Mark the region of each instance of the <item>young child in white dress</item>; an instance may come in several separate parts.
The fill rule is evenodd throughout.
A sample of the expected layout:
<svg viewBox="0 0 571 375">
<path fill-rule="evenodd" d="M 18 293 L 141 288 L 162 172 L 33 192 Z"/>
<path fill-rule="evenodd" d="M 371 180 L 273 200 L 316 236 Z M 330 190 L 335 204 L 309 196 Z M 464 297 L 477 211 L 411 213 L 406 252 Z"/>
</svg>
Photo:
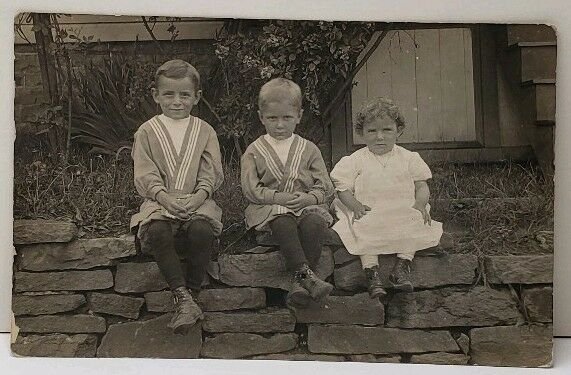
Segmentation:
<svg viewBox="0 0 571 375">
<path fill-rule="evenodd" d="M 359 256 L 368 281 L 368 290 L 371 298 L 381 297 L 386 294 L 379 273 L 379 254 L 396 254 L 397 259 L 388 280 L 396 290 L 413 291 L 413 286 L 410 280 L 410 267 L 416 251 L 436 246 L 442 234 L 442 223 L 430 219 L 430 215 L 428 179 L 432 177 L 430 169 L 419 155 L 395 144 L 405 127 L 404 119 L 397 106 L 390 99 L 378 98 L 364 104 L 356 117 L 355 130 L 361 135 L 366 146 L 350 155 L 342 158 L 330 173 L 338 195 L 333 203 L 339 220 L 333 227 L 340 237 L 349 253 Z"/>
</svg>

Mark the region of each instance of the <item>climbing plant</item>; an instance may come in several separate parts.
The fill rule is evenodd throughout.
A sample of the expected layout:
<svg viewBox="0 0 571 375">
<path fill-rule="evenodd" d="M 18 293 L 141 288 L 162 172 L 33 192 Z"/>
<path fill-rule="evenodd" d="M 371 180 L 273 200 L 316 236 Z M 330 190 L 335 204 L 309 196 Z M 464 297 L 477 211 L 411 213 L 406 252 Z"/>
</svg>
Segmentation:
<svg viewBox="0 0 571 375">
<path fill-rule="evenodd" d="M 293 80 L 301 86 L 303 92 L 305 113 L 299 131 L 312 138 L 318 137 L 322 123 L 321 118 L 324 109 L 334 96 L 334 91 L 344 79 L 348 77 L 358 57 L 369 41 L 375 29 L 375 24 L 362 22 L 286 21 L 280 20 L 269 21 L 248 21 L 247 25 L 239 25 L 228 23 L 218 37 L 215 51 L 221 66 L 216 70 L 210 94 L 221 123 L 221 135 L 240 139 L 240 144 L 247 145 L 261 130 L 257 118 L 257 95 L 262 84 L 275 77 L 285 77 Z"/>
</svg>

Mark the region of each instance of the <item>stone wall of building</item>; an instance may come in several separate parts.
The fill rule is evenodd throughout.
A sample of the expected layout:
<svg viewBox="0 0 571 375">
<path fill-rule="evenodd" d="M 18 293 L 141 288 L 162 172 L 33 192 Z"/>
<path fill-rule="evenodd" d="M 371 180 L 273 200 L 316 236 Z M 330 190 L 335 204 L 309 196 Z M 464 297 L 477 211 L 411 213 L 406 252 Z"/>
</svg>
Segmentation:
<svg viewBox="0 0 571 375">
<path fill-rule="evenodd" d="M 391 293 L 383 303 L 369 298 L 365 289 L 365 279 L 358 259 L 347 252 L 332 233 L 327 239 L 317 272 L 335 285 L 334 293 L 321 304 L 315 304 L 306 309 L 287 309 L 284 301 L 290 278 L 285 270 L 283 260 L 271 238 L 259 236 L 257 246 L 239 254 L 224 254 L 210 264 L 208 283 L 198 298 L 205 318 L 186 336 L 175 336 L 167 327 L 173 306 L 170 292 L 155 262 L 137 253 L 132 237 L 77 239 L 77 228 L 71 223 L 36 220 L 15 222 L 14 241 L 17 252 L 14 268 L 13 307 L 18 333 L 12 347 L 15 354 L 29 356 L 102 357 L 229 358 L 496 365 L 503 366 L 545 366 L 551 364 L 553 256 L 491 256 L 479 260 L 475 255 L 447 253 L 446 247 L 455 245 L 447 237 L 440 247 L 419 253 L 413 264 L 412 276 L 415 287 L 414 293 Z M 393 258 L 381 257 L 382 275 L 388 274 Z"/>
</svg>

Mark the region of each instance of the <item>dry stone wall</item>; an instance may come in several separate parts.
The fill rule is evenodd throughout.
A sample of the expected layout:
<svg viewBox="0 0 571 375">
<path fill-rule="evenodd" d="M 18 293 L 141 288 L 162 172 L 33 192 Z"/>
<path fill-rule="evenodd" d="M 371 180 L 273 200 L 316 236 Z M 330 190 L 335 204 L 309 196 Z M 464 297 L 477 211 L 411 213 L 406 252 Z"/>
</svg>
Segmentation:
<svg viewBox="0 0 571 375">
<path fill-rule="evenodd" d="M 472 255 L 448 254 L 446 248 L 455 245 L 449 237 L 439 247 L 418 253 L 413 265 L 412 278 L 416 290 L 412 293 L 390 293 L 384 302 L 369 299 L 365 286 L 365 278 L 358 259 L 345 250 L 332 231 L 327 238 L 317 272 L 335 285 L 334 293 L 321 304 L 314 303 L 305 309 L 287 309 L 283 301 L 291 279 L 285 270 L 284 261 L 270 236 L 259 236 L 252 248 L 240 254 L 224 254 L 210 264 L 208 283 L 197 299 L 204 312 L 204 319 L 185 336 L 174 335 L 167 326 L 173 310 L 172 297 L 156 263 L 137 252 L 132 237 L 88 239 L 77 239 L 77 229 L 73 224 L 45 220 L 15 221 L 14 241 L 17 253 L 14 270 L 13 309 L 20 332 L 12 348 L 16 354 L 29 356 L 92 357 L 234 358 L 266 359 L 496 365 L 507 366 L 543 366 L 551 364 L 552 320 L 552 256 L 496 256 L 479 259 Z M 394 258 L 382 256 L 381 263 L 383 277 L 389 274 Z"/>
</svg>

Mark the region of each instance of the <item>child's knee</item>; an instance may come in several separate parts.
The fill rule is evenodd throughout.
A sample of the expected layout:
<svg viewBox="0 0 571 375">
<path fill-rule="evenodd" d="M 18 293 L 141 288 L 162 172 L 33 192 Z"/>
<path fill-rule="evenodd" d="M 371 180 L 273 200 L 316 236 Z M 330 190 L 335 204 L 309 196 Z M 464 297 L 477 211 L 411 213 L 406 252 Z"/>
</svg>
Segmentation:
<svg viewBox="0 0 571 375">
<path fill-rule="evenodd" d="M 300 224 L 301 227 L 311 227 L 313 231 L 314 230 L 323 230 L 327 228 L 328 226 L 328 222 L 321 215 L 314 213 L 310 213 L 306 215 L 305 215 L 301 221 Z"/>
<path fill-rule="evenodd" d="M 214 240 L 215 234 L 214 236 L 214 231 L 211 225 L 205 220 L 193 220 L 190 224 L 188 229 L 187 234 L 190 238 L 195 238 L 210 239 Z"/>
<path fill-rule="evenodd" d="M 154 220 L 147 224 L 147 228 L 145 228 L 145 234 L 142 239 L 143 240 L 151 241 L 152 242 L 163 241 L 170 236 L 172 238 L 172 230 L 169 222 L 164 221 Z"/>
</svg>

